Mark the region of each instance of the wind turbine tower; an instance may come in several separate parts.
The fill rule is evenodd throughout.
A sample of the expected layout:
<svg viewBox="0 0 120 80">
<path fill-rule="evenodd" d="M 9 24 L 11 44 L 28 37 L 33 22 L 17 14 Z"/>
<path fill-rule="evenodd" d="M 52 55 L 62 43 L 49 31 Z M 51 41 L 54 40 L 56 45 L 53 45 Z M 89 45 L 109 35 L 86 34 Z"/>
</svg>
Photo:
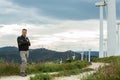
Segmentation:
<svg viewBox="0 0 120 80">
<path fill-rule="evenodd" d="M 116 0 L 108 0 L 108 17 L 107 30 L 107 39 L 108 37 L 107 41 L 108 39 L 107 44 L 107 52 L 108 56 L 113 56 L 117 55 L 117 43 L 116 30 Z"/>
<path fill-rule="evenodd" d="M 100 35 L 99 39 L 100 37 L 99 42 L 99 58 L 105 57 L 103 56 L 104 52 L 104 48 L 103 50 L 104 46 L 103 43 L 104 45 L 103 41 L 104 43 L 104 39 L 103 30 L 104 32 L 103 27 L 103 9 L 106 5 L 106 1 L 105 0 L 101 2 L 97 2 L 95 5 L 98 7 L 100 7 Z"/>
</svg>

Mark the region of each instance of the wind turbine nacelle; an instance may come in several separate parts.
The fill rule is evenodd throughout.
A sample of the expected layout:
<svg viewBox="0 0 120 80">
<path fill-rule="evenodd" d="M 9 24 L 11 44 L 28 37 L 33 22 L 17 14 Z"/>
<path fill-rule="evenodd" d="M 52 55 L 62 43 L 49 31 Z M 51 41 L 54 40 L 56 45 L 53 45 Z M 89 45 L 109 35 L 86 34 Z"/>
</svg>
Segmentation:
<svg viewBox="0 0 120 80">
<path fill-rule="evenodd" d="M 94 4 L 98 7 L 107 5 L 106 4 L 105 2 L 104 2 L 98 2 Z"/>
</svg>

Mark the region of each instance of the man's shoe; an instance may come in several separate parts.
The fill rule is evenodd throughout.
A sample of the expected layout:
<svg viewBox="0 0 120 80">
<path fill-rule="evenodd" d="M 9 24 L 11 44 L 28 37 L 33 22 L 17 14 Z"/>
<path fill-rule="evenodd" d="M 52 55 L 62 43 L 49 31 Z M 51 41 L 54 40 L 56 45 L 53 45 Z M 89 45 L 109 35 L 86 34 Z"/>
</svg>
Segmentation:
<svg viewBox="0 0 120 80">
<path fill-rule="evenodd" d="M 24 72 L 22 72 L 21 71 L 20 76 L 24 77 L 28 75 Z"/>
</svg>

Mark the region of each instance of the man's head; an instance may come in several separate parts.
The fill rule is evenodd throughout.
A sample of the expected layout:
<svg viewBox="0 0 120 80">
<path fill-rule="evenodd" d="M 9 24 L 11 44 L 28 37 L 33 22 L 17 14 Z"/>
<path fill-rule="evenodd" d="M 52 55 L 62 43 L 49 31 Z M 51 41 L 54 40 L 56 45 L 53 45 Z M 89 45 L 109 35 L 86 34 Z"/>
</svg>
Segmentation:
<svg viewBox="0 0 120 80">
<path fill-rule="evenodd" d="M 27 29 L 22 29 L 22 35 L 25 36 L 27 35 Z"/>
</svg>

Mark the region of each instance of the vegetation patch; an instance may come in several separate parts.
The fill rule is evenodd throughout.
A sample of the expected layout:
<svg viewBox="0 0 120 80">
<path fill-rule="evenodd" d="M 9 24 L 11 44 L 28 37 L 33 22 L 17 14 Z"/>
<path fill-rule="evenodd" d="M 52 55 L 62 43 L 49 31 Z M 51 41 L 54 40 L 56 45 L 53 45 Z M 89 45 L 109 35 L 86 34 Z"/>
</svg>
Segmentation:
<svg viewBox="0 0 120 80">
<path fill-rule="evenodd" d="M 56 72 L 68 70 L 78 69 L 82 69 L 82 68 L 86 67 L 91 64 L 91 63 L 84 61 L 72 61 L 74 62 L 59 64 L 51 62 L 41 63 L 36 63 L 28 64 L 26 72 L 28 73 L 26 74 L 44 73 L 51 72 Z M 0 63 L 0 76 L 4 76 L 15 75 L 19 75 L 20 71 L 20 64 L 10 63 Z"/>
<path fill-rule="evenodd" d="M 36 76 L 30 78 L 32 79 L 29 80 L 52 80 L 56 77 L 66 76 L 75 75 L 76 75 L 83 72 L 92 71 L 94 69 L 87 68 L 83 69 L 79 69 L 67 70 L 58 72 L 58 74 L 51 74 L 53 75 L 41 73 L 40 74 L 36 74 Z"/>
<path fill-rule="evenodd" d="M 110 57 L 98 59 L 94 60 L 97 62 L 97 61 L 100 62 L 106 62 L 111 64 L 108 66 L 106 66 L 100 69 L 94 74 L 90 76 L 86 79 L 82 79 L 85 80 L 120 80 L 120 57 L 118 56 L 116 57 Z"/>
<path fill-rule="evenodd" d="M 111 57 L 99 58 L 94 59 L 93 62 L 97 62 L 110 63 L 114 62 L 118 59 L 120 59 L 120 57 L 118 56 L 111 56 Z"/>
<path fill-rule="evenodd" d="M 69 70 L 61 71 L 57 74 L 56 74 L 52 76 L 58 77 L 65 76 L 76 75 L 80 73 L 91 71 L 94 69 L 86 68 L 84 69 L 77 69 Z"/>
<path fill-rule="evenodd" d="M 91 63 L 84 61 L 73 61 L 75 62 L 67 63 L 60 64 L 52 63 L 53 62 L 49 63 L 51 62 L 44 63 L 30 64 L 27 68 L 27 73 L 31 74 L 32 73 L 46 72 L 55 72 L 67 70 L 78 69 L 80 69 L 86 67 L 91 64 Z"/>
<path fill-rule="evenodd" d="M 5 76 L 14 75 L 18 75 L 20 71 L 20 66 L 19 68 L 20 65 L 19 64 L 9 63 L 0 63 L 0 76 Z"/>
</svg>

